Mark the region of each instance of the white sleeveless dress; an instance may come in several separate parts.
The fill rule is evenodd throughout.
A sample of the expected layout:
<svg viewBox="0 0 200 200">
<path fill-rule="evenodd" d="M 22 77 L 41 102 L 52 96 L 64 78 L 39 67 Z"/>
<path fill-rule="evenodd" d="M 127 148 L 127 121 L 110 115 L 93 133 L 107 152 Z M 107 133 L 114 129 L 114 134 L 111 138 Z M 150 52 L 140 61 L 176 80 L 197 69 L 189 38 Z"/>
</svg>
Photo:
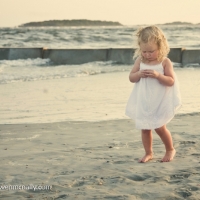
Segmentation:
<svg viewBox="0 0 200 200">
<path fill-rule="evenodd" d="M 181 100 L 178 82 L 177 78 L 174 72 L 175 81 L 173 86 L 166 86 L 162 84 L 156 79 L 148 77 L 146 78 L 142 78 L 134 84 L 133 90 L 129 98 L 126 108 L 126 115 L 135 120 L 135 125 L 137 129 L 148 129 L 146 130 L 155 129 L 161 127 L 169 122 L 174 116 L 176 112 L 181 105 Z M 140 65 L 140 69 L 142 70 L 146 69 L 150 69 L 158 71 L 159 73 L 164 74 L 164 69 L 162 63 L 154 65 L 148 65 L 141 62 Z"/>
</svg>

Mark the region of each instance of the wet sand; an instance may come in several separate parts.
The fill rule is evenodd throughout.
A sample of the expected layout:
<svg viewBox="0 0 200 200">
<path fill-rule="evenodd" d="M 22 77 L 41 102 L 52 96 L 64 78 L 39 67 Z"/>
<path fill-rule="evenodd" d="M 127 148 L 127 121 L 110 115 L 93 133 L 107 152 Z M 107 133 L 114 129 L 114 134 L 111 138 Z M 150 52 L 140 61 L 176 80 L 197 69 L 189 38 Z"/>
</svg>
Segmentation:
<svg viewBox="0 0 200 200">
<path fill-rule="evenodd" d="M 167 125 L 172 134 L 177 154 L 173 161 L 169 163 L 161 163 L 160 160 L 164 154 L 164 146 L 154 131 L 154 159 L 147 163 L 138 163 L 138 159 L 142 157 L 144 153 L 141 141 L 140 131 L 135 129 L 132 121 L 127 119 L 96 122 L 66 122 L 39 124 L 18 124 L 0 125 L 0 136 L 1 166 L 0 175 L 1 185 L 48 185 L 52 186 L 51 190 L 0 190 L 0 199 L 25 199 L 29 198 L 36 199 L 141 199 L 200 199 L 200 162 L 200 139 L 200 113 L 177 116 Z"/>
</svg>

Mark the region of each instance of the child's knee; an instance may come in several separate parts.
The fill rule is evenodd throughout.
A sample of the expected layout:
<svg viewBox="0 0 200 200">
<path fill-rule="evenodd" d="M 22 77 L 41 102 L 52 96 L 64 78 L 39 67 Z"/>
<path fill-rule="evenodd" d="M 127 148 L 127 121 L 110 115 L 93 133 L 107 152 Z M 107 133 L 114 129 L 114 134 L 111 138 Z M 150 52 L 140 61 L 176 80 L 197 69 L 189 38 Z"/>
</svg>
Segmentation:
<svg viewBox="0 0 200 200">
<path fill-rule="evenodd" d="M 157 134 L 160 134 L 166 131 L 166 126 L 164 124 L 164 126 L 154 129 Z"/>
</svg>

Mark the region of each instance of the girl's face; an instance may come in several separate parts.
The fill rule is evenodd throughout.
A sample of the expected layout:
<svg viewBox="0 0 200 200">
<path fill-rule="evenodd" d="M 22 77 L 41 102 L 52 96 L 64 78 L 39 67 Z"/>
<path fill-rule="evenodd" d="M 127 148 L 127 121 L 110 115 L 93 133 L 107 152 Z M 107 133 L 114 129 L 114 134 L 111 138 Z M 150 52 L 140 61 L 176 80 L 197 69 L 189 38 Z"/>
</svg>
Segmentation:
<svg viewBox="0 0 200 200">
<path fill-rule="evenodd" d="M 145 59 L 146 60 L 150 62 L 150 61 L 154 61 L 157 60 L 159 51 L 158 50 L 158 45 L 152 42 L 148 42 L 150 43 L 141 43 L 140 46 L 141 51 L 142 55 Z"/>
</svg>

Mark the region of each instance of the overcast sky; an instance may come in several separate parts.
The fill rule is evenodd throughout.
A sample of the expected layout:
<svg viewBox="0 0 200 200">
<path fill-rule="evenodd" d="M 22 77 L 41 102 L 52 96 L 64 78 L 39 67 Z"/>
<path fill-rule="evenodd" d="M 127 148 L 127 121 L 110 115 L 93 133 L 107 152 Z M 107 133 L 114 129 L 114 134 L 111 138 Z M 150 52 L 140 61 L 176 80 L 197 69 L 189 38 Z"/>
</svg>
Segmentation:
<svg viewBox="0 0 200 200">
<path fill-rule="evenodd" d="M 96 20 L 117 21 L 125 25 L 153 24 L 157 24 L 176 21 L 181 21 L 195 23 L 200 23 L 200 0 L 136 0 L 68 0 L 0 0 L 0 27 L 11 27 L 20 25 L 24 23 L 35 21 L 41 21 L 57 19 L 59 20 L 68 19 L 83 19 Z"/>
</svg>

